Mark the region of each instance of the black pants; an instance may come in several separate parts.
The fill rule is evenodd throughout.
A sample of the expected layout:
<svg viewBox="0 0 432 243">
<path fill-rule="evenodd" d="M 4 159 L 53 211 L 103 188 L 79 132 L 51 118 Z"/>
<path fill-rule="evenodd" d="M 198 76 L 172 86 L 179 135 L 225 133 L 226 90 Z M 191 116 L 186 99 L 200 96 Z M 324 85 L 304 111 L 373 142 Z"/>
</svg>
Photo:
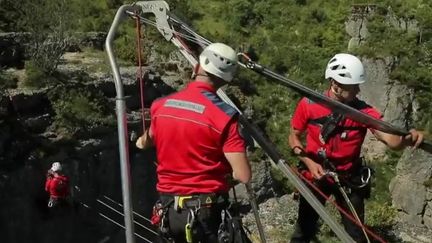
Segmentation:
<svg viewBox="0 0 432 243">
<path fill-rule="evenodd" d="M 218 243 L 218 229 L 221 222 L 221 210 L 228 208 L 228 201 L 211 204 L 209 207 L 201 207 L 196 214 L 194 226 L 192 229 L 193 235 L 193 242 L 212 243 Z M 171 203 L 166 214 L 168 226 L 169 227 L 167 235 L 161 235 L 159 242 L 171 242 L 167 240 L 169 238 L 173 239 L 175 243 L 186 243 L 186 236 L 185 229 L 190 211 L 189 207 L 175 210 L 172 203 Z M 168 200 L 161 197 L 162 203 L 164 203 Z"/>
<path fill-rule="evenodd" d="M 314 239 L 318 230 L 318 225 L 317 223 L 319 216 L 306 200 L 301 196 L 300 198 L 298 214 L 298 218 L 295 230 L 291 238 L 291 243 L 304 243 L 309 242 Z M 364 199 L 369 197 L 370 189 L 370 185 L 359 189 L 352 189 L 350 191 L 344 190 L 347 194 L 361 221 L 364 222 Z M 350 210 L 337 185 L 330 183 L 327 179 L 323 179 L 315 183 L 321 191 L 328 196 L 331 195 L 335 195 L 336 203 L 340 206 L 348 213 L 352 215 Z M 366 242 L 364 234 L 361 228 L 341 213 L 342 223 L 348 234 L 357 242 Z M 322 204 L 326 203 L 324 198 L 312 189 L 312 191 Z"/>
<path fill-rule="evenodd" d="M 48 209 L 51 217 L 57 217 L 68 216 L 71 212 L 72 214 L 72 206 L 68 200 L 64 198 L 60 198 L 54 199 L 55 198 L 50 198 L 48 204 Z"/>
</svg>

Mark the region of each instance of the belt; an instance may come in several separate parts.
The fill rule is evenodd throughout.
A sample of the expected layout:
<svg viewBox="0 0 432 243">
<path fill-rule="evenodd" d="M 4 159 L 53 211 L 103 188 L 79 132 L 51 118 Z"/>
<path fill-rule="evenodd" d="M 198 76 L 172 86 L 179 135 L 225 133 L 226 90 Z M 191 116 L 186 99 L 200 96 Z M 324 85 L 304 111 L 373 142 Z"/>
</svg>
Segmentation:
<svg viewBox="0 0 432 243">
<path fill-rule="evenodd" d="M 228 202 L 228 197 L 229 199 L 228 193 L 221 193 L 223 194 L 215 193 L 209 194 L 201 194 L 185 195 L 181 195 L 161 194 L 160 197 L 162 202 L 170 201 L 173 200 L 174 202 L 173 206 L 177 209 L 189 208 L 204 207 L 209 207 L 215 204 L 224 203 Z"/>
</svg>

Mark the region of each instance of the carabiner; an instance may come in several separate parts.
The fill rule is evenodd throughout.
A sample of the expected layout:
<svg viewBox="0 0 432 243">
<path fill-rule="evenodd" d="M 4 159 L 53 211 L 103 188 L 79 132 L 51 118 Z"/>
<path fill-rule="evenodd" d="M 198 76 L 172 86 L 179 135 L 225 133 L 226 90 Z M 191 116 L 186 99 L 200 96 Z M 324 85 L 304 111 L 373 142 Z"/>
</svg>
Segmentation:
<svg viewBox="0 0 432 243">
<path fill-rule="evenodd" d="M 364 184 L 368 184 L 370 180 L 371 176 L 371 169 L 368 167 L 363 167 L 361 171 L 361 178 L 360 178 L 362 183 Z M 366 171 L 366 173 L 363 172 Z"/>
</svg>

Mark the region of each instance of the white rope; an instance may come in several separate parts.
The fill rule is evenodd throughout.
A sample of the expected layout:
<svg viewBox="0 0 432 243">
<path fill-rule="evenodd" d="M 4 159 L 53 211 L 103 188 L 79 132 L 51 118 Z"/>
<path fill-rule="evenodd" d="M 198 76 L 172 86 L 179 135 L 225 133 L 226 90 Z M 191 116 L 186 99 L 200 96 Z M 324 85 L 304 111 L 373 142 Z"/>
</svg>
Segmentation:
<svg viewBox="0 0 432 243">
<path fill-rule="evenodd" d="M 333 172 L 329 172 L 328 174 L 334 179 L 337 185 L 347 204 L 350 210 L 360 225 L 363 232 L 365 236 L 368 243 L 370 243 L 370 240 L 367 233 L 366 232 L 362 222 L 359 217 L 355 209 L 346 193 L 343 189 L 341 185 L 337 174 Z"/>
<path fill-rule="evenodd" d="M 122 207 L 124 206 L 122 204 L 117 202 L 110 198 L 104 195 L 103 197 L 108 200 Z M 137 216 L 138 216 L 143 219 L 150 223 L 152 222 L 147 218 L 135 212 L 132 213 Z"/>
<path fill-rule="evenodd" d="M 99 215 L 104 218 L 118 226 L 124 229 L 126 228 L 121 224 L 112 219 L 105 215 L 99 212 L 98 211 L 98 215 Z M 146 241 L 147 242 L 151 243 L 153 242 L 140 235 L 134 232 L 134 236 L 135 235 L 140 238 Z M 82 204 L 83 206 L 90 209 L 92 208 L 87 205 L 83 203 Z"/>
<path fill-rule="evenodd" d="M 121 212 L 117 210 L 110 206 L 98 199 L 96 201 L 110 209 L 115 212 L 123 216 L 125 215 Z M 156 235 L 158 235 L 158 233 L 147 227 L 134 220 L 134 223 L 151 232 Z"/>
</svg>

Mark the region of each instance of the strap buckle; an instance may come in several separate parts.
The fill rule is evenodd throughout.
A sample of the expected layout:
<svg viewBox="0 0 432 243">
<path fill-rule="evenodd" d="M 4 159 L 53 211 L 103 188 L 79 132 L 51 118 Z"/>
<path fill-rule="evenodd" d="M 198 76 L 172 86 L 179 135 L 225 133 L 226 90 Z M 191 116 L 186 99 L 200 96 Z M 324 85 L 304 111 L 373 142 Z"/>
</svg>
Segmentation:
<svg viewBox="0 0 432 243">
<path fill-rule="evenodd" d="M 174 196 L 174 208 L 177 212 L 180 208 L 181 209 L 185 208 L 185 202 L 188 200 L 192 199 L 192 196 L 190 195 L 188 196 Z"/>
</svg>

